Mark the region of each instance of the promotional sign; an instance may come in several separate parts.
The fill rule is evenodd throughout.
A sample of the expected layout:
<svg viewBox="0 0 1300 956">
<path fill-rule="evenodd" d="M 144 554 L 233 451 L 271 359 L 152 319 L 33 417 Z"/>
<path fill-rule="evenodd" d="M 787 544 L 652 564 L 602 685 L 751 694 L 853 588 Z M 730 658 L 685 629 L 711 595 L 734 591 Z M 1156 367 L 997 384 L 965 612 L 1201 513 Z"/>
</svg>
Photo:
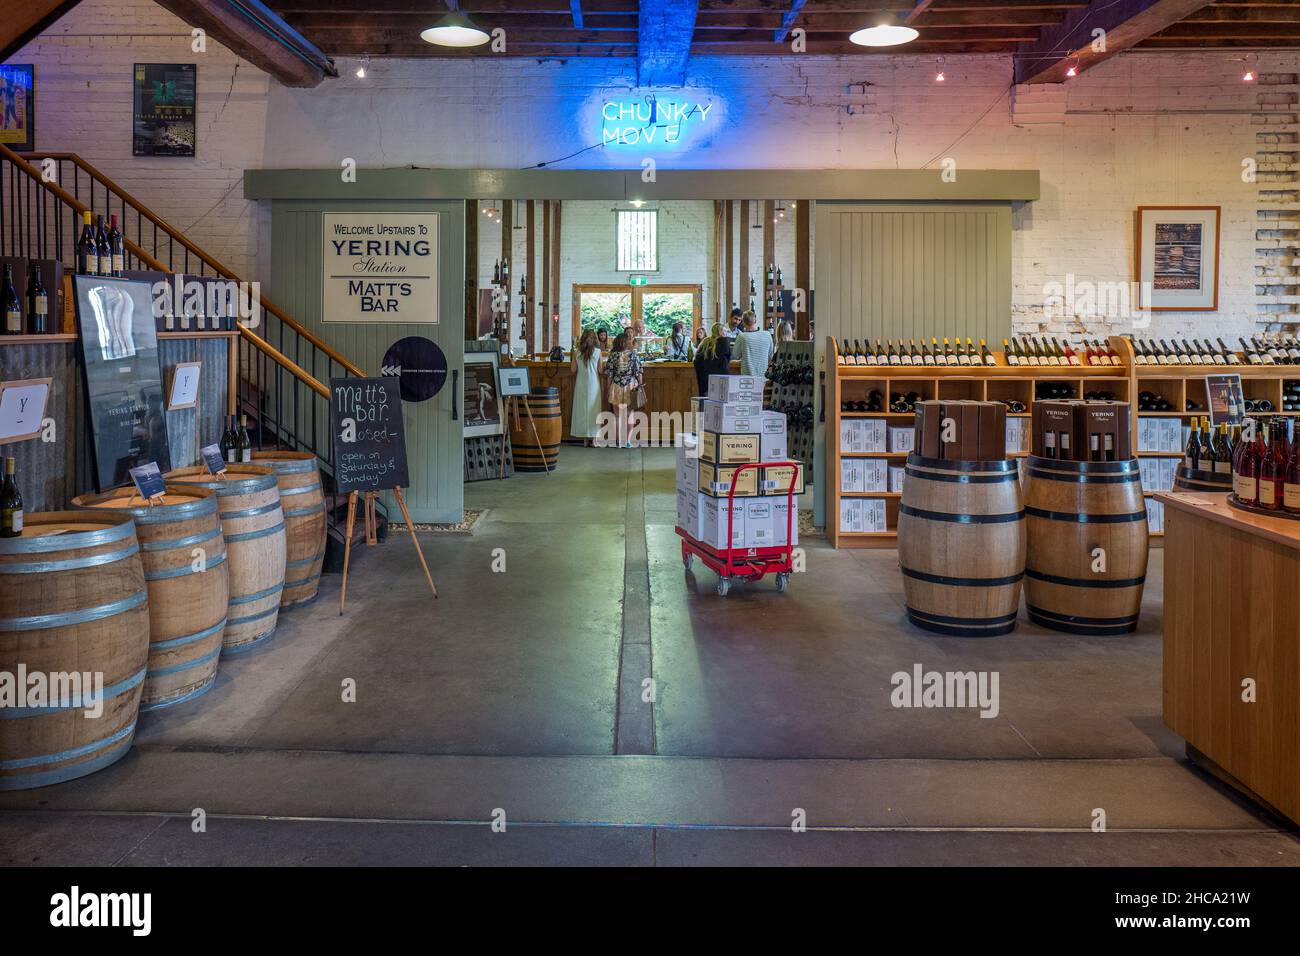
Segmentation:
<svg viewBox="0 0 1300 956">
<path fill-rule="evenodd" d="M 439 323 L 438 278 L 439 216 L 435 213 L 321 213 L 322 270 L 322 320 L 327 323 Z"/>
<path fill-rule="evenodd" d="M 0 444 L 36 438 L 40 432 L 52 385 L 52 378 L 44 378 L 0 383 Z"/>
<path fill-rule="evenodd" d="M 35 149 L 35 124 L 36 116 L 34 100 L 35 70 L 32 64 L 0 64 L 0 142 L 17 152 L 29 152 Z"/>
<path fill-rule="evenodd" d="M 1240 374 L 1221 374 L 1206 377 L 1211 425 L 1216 427 L 1220 424 L 1240 424 L 1244 412 L 1245 404 Z"/>
<path fill-rule="evenodd" d="M 133 156 L 165 156 L 194 157 L 196 153 L 195 116 L 197 77 L 196 64 L 164 64 L 149 63 L 134 65 Z"/>
<path fill-rule="evenodd" d="M 438 394 L 446 382 L 448 371 L 446 356 L 437 344 L 423 337 L 411 336 L 399 340 L 389 347 L 381 361 L 380 376 L 399 378 L 402 401 L 423 402 Z"/>
<path fill-rule="evenodd" d="M 173 368 L 168 395 L 168 411 L 195 407 L 197 403 L 201 363 L 197 362 L 177 363 Z"/>
<path fill-rule="evenodd" d="M 225 474 L 226 468 L 226 462 L 219 444 L 211 444 L 200 448 L 200 454 L 209 473 L 213 475 Z"/>
<path fill-rule="evenodd" d="M 127 483 L 131 467 L 153 461 L 169 472 L 171 465 L 163 406 L 163 394 L 150 286 L 146 281 L 79 275 L 73 277 L 77 320 L 90 415 L 97 488 L 100 492 Z"/>
<path fill-rule="evenodd" d="M 166 490 L 160 467 L 156 462 L 150 462 L 143 465 L 130 468 L 129 474 L 136 487 L 137 491 L 142 498 L 149 500 L 165 495 Z"/>
<path fill-rule="evenodd" d="M 503 434 L 503 426 L 498 387 L 498 352 L 466 352 L 464 359 L 464 389 L 463 393 L 464 423 L 464 437 L 468 438 Z"/>
<path fill-rule="evenodd" d="M 505 396 L 527 396 L 530 392 L 529 372 L 527 368 L 505 368 L 500 371 L 500 395 Z"/>
<path fill-rule="evenodd" d="M 331 426 L 336 486 L 339 493 L 383 491 L 409 485 L 402 407 L 398 384 L 393 378 L 331 378 Z"/>
<path fill-rule="evenodd" d="M 601 141 L 605 147 L 631 147 L 672 150 L 681 148 L 687 143 L 701 138 L 701 134 L 719 127 L 717 102 L 711 98 L 680 91 L 632 93 L 599 100 L 599 117 Z"/>
</svg>

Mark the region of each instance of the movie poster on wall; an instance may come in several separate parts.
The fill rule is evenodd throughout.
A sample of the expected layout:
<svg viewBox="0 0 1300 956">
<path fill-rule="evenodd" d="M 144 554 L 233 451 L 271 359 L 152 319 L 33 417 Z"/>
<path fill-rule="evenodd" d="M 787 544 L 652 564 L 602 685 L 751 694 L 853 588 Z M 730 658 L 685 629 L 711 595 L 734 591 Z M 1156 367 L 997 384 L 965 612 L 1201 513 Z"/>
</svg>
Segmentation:
<svg viewBox="0 0 1300 956">
<path fill-rule="evenodd" d="M 194 157 L 196 152 L 195 112 L 196 108 L 197 69 L 196 64 L 159 64 L 147 63 L 134 66 L 133 131 L 133 156 L 149 156 Z"/>
<path fill-rule="evenodd" d="M 322 268 L 322 320 L 327 323 L 439 323 L 438 277 L 439 217 L 437 213 L 321 213 Z"/>
</svg>

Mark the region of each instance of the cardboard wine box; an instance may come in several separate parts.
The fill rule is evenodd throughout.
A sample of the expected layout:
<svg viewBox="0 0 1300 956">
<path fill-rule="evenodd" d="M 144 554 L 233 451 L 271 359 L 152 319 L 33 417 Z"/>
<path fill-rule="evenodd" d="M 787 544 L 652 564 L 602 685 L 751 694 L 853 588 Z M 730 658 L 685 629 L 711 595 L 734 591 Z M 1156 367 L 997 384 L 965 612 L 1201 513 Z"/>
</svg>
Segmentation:
<svg viewBox="0 0 1300 956">
<path fill-rule="evenodd" d="M 760 434 L 729 434 L 704 431 L 699 436 L 699 458 L 704 461 L 720 464 L 736 464 L 760 461 L 761 439 Z"/>
<path fill-rule="evenodd" d="M 699 461 L 699 491 L 703 494 L 714 497 L 727 497 L 735 481 L 735 498 L 752 497 L 759 495 L 759 474 L 762 469 L 756 467 L 746 469 L 737 475 L 740 465 L 716 465 L 709 462 Z"/>
</svg>

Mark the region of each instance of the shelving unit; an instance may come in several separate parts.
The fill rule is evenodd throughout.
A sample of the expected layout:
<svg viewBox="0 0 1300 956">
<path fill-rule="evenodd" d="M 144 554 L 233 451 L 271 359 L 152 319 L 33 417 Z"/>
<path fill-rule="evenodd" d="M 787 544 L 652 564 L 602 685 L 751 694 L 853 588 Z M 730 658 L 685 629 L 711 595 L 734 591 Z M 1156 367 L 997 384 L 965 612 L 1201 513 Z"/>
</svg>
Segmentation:
<svg viewBox="0 0 1300 956">
<path fill-rule="evenodd" d="M 1127 365 L 1119 366 L 1025 367 L 1006 365 L 1003 353 L 995 353 L 997 366 L 920 367 L 914 366 L 842 366 L 837 363 L 834 339 L 827 345 L 828 369 L 831 380 L 827 396 L 827 532 L 833 546 L 848 548 L 895 547 L 900 492 L 841 492 L 841 461 L 854 458 L 882 458 L 902 464 L 906 452 L 844 453 L 840 447 L 840 422 L 849 419 L 883 419 L 889 427 L 909 426 L 914 420 L 914 413 L 870 412 L 840 412 L 843 400 L 865 400 L 873 389 L 880 391 L 887 407 L 890 392 L 916 392 L 919 399 L 1018 400 L 1032 411 L 1039 383 L 1063 383 L 1070 386 L 1070 397 L 1081 398 L 1087 392 L 1110 392 L 1116 400 L 1131 401 L 1133 397 L 1132 354 L 1126 342 L 1111 341 Z M 865 498 L 885 501 L 886 531 L 852 532 L 841 530 L 840 501 Z M 1033 411 L 1010 413 L 1008 417 L 1030 419 Z M 1010 457 L 1025 457 L 1024 452 Z"/>
</svg>

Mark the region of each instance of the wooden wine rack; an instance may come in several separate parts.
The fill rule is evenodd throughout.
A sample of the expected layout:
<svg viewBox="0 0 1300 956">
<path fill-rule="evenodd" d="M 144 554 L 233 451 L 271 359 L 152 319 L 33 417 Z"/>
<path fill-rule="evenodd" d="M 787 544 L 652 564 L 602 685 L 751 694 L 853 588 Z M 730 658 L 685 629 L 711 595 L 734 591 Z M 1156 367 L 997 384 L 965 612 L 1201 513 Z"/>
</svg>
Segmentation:
<svg viewBox="0 0 1300 956">
<path fill-rule="evenodd" d="M 1027 412 L 1009 417 L 1031 418 L 1039 383 L 1066 383 L 1074 398 L 1082 398 L 1085 392 L 1104 391 L 1132 404 L 1132 446 L 1139 458 L 1181 458 L 1181 452 L 1150 452 L 1138 450 L 1139 417 L 1177 418 L 1182 423 L 1209 413 L 1204 377 L 1215 374 L 1239 373 L 1246 398 L 1270 399 L 1275 409 L 1272 415 L 1281 414 L 1283 381 L 1300 379 L 1300 366 L 1252 366 L 1244 364 L 1217 366 L 1136 366 L 1131 345 L 1123 336 L 1113 336 L 1107 341 L 1120 357 L 1120 366 L 1007 366 L 1003 353 L 995 352 L 996 366 L 840 366 L 834 339 L 827 339 L 828 373 L 831 383 L 826 399 L 827 489 L 827 532 L 833 546 L 851 548 L 895 547 L 900 492 L 841 492 L 841 460 L 851 457 L 880 458 L 902 465 L 907 453 L 843 453 L 840 442 L 840 422 L 847 418 L 884 418 L 887 427 L 912 425 L 914 413 L 868 412 L 841 412 L 843 400 L 865 400 L 872 389 L 879 389 L 887 407 L 889 393 L 915 391 L 923 399 L 1020 400 Z M 847 498 L 884 499 L 887 530 L 878 532 L 847 532 L 840 528 L 840 501 Z M 1164 396 L 1175 412 L 1138 412 L 1137 397 L 1144 390 Z M 1188 398 L 1199 406 L 1198 410 L 1185 411 Z"/>
</svg>

